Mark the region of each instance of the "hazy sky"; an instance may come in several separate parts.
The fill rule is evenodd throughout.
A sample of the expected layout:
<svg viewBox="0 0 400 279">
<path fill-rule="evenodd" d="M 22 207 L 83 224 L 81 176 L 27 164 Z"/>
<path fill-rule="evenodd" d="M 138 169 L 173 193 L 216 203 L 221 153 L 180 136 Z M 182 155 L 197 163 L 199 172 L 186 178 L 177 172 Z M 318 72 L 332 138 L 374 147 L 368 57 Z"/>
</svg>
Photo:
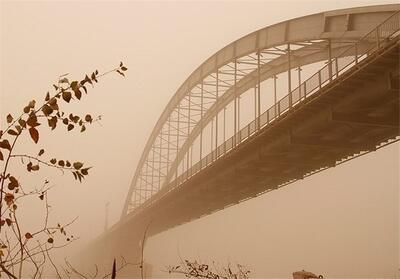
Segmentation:
<svg viewBox="0 0 400 279">
<path fill-rule="evenodd" d="M 0 106 L 1 126 L 7 113 L 18 113 L 32 98 L 41 99 L 61 74 L 69 73 L 70 78 L 78 78 L 94 69 L 109 70 L 123 60 L 129 69 L 125 80 L 117 75 L 105 77 L 78 105 L 71 105 L 73 112 L 99 114 L 104 115 L 100 125 L 95 124 L 84 134 L 59 131 L 48 135 L 44 133 L 38 147 L 26 140 L 20 147 L 21 152 L 36 152 L 44 146 L 49 157 L 78 159 L 94 166 L 84 184 L 75 183 L 70 175 L 61 175 L 57 172 L 45 171 L 39 177 L 48 176 L 56 186 L 51 195 L 54 205 L 52 214 L 64 221 L 80 215 L 74 229 L 84 243 L 101 233 L 104 225 L 104 205 L 110 201 L 110 223 L 116 222 L 120 215 L 125 197 L 143 148 L 161 112 L 178 87 L 200 63 L 227 44 L 255 30 L 284 20 L 327 10 L 377 4 L 396 3 L 396 1 L 323 1 L 163 2 L 98 2 L 94 1 L 46 2 L 1 1 L 1 35 Z M 399 265 L 399 145 L 395 144 L 340 166 L 315 175 L 302 181 L 164 233 L 149 240 L 145 259 L 155 265 L 155 272 L 179 261 L 178 249 L 181 256 L 222 262 L 238 262 L 248 265 L 258 277 L 289 277 L 292 271 L 304 268 L 333 277 L 393 277 Z M 20 174 L 22 178 L 36 182 L 39 178 Z M 13 167 L 18 170 L 18 161 Z M 41 212 L 32 211 L 33 216 Z"/>
</svg>

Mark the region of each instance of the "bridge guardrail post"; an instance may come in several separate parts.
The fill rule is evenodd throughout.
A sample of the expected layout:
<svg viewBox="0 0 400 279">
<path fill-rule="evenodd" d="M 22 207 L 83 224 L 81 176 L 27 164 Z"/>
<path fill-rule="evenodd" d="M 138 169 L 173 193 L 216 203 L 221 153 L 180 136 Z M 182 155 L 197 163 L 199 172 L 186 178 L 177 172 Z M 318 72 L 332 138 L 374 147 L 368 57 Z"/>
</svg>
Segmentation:
<svg viewBox="0 0 400 279">
<path fill-rule="evenodd" d="M 318 73 L 318 80 L 319 88 L 320 90 L 322 86 L 321 81 L 321 70 L 319 70 Z"/>
<path fill-rule="evenodd" d="M 332 40 L 328 39 L 328 60 L 329 58 L 328 65 L 328 69 L 329 79 L 331 82 L 332 78 L 332 52 L 331 41 Z"/>
<path fill-rule="evenodd" d="M 289 101 L 288 99 L 289 105 L 289 109 L 292 108 L 292 94 L 291 77 L 291 47 L 289 42 L 287 45 L 288 65 L 288 89 Z"/>
<path fill-rule="evenodd" d="M 338 78 L 338 71 L 339 73 L 338 66 L 338 59 L 339 58 L 335 57 L 335 66 L 336 78 Z"/>
<path fill-rule="evenodd" d="M 358 64 L 358 43 L 356 42 L 354 46 L 355 52 L 355 64 Z"/>
<path fill-rule="evenodd" d="M 278 112 L 278 116 L 280 116 L 280 102 L 281 101 L 277 102 L 276 107 L 277 105 Z M 275 117 L 276 119 L 276 116 Z"/>
<path fill-rule="evenodd" d="M 378 50 L 380 47 L 379 32 L 379 27 L 380 26 L 376 27 L 376 37 L 377 43 L 376 41 L 377 44 L 376 45 Z"/>
</svg>

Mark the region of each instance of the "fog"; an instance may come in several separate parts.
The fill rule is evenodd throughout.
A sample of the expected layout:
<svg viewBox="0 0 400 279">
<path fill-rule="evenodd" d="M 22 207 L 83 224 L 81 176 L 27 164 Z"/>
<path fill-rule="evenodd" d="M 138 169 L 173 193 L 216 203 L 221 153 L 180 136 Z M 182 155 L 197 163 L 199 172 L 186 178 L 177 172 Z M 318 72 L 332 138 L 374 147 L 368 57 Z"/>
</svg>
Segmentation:
<svg viewBox="0 0 400 279">
<path fill-rule="evenodd" d="M 128 190 L 143 149 L 160 114 L 181 83 L 207 58 L 229 43 L 253 31 L 278 22 L 327 10 L 390 3 L 395 1 L 317 1 L 169 2 L 114 2 L 78 1 L 63 2 L 1 1 L 1 28 L 0 115 L 2 128 L 8 113 L 18 115 L 31 99 L 42 100 L 60 75 L 68 73 L 71 80 L 81 78 L 97 69 L 101 72 L 114 68 L 122 61 L 128 68 L 125 79 L 114 73 L 103 78 L 79 101 L 68 106 L 73 113 L 102 115 L 102 120 L 88 127 L 86 132 L 44 129 L 37 145 L 28 138 L 17 147 L 19 153 L 36 153 L 44 147 L 46 158 L 62 158 L 83 162 L 92 168 L 83 183 L 76 182 L 70 174 L 46 168 L 36 174 L 26 173 L 16 159 L 11 167 L 21 179 L 39 185 L 44 178 L 49 179 L 54 187 L 49 194 L 52 222 L 67 222 L 79 216 L 70 229 L 80 239 L 65 250 L 72 254 L 105 231 L 105 205 L 109 203 L 108 221 L 109 227 L 119 220 Z M 153 265 L 153 276 L 165 277 L 165 266 L 177 264 L 180 257 L 225 263 L 243 263 L 251 269 L 253 277 L 271 278 L 276 277 L 289 278 L 294 270 L 309 269 L 331 278 L 393 278 L 400 267 L 399 250 L 399 184 L 399 144 L 397 143 L 277 190 L 152 237 L 148 240 L 145 251 L 145 261 Z M 32 201 L 24 211 L 24 223 L 25 227 L 36 226 L 43 211 L 37 201 Z"/>
</svg>

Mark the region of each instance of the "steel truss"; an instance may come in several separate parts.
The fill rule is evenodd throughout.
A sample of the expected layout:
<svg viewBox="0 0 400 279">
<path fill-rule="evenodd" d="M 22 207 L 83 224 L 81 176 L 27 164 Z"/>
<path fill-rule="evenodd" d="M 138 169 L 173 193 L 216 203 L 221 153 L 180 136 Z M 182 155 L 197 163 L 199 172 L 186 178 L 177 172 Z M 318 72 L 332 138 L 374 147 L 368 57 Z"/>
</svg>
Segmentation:
<svg viewBox="0 0 400 279">
<path fill-rule="evenodd" d="M 245 37 L 232 44 L 231 58 L 220 64 L 217 58 L 213 69 L 207 71 L 202 66 L 190 76 L 197 82 L 186 82 L 186 89 L 180 91 L 173 97 L 153 131 L 136 171 L 125 205 L 123 216 L 137 209 L 162 189 L 181 184 L 203 168 L 228 152 L 276 118 L 282 113 L 303 100 L 306 96 L 330 81 L 338 77 L 341 71 L 350 65 L 356 64 L 368 55 L 371 48 L 378 46 L 394 30 L 399 30 L 398 12 L 393 19 L 388 21 L 377 33 L 364 35 L 367 27 L 359 25 L 358 34 L 345 29 L 342 33 L 326 32 L 319 33 L 317 38 L 312 34 L 301 34 L 304 39 L 290 40 L 292 21 L 284 22 L 286 39 L 274 40 L 264 46 L 259 42 L 255 43 L 254 49 L 243 54 L 238 46 Z M 253 89 L 254 119 L 247 125 L 241 125 L 241 95 Z M 302 67 L 321 61 L 325 62 L 325 66 L 311 77 L 302 76 Z M 277 95 L 277 75 L 282 76 L 285 80 L 288 95 L 279 101 Z M 273 94 L 273 102 L 267 111 L 262 111 L 262 98 L 263 94 Z M 393 6 L 386 11 L 374 14 L 381 21 L 393 12 Z M 262 83 L 272 80 L 273 86 L 271 92 L 262 92 Z M 355 21 L 358 13 L 344 10 L 345 14 L 349 15 Z M 324 30 L 328 29 L 326 18 L 322 23 Z M 314 22 L 306 17 L 301 19 L 306 23 Z M 225 138 L 227 134 L 234 134 L 229 139 Z M 228 109 L 233 112 L 227 116 Z M 297 79 L 298 83 L 294 84 L 293 79 Z M 272 29 L 277 26 L 266 27 Z M 261 33 L 256 37 L 260 39 Z"/>
</svg>

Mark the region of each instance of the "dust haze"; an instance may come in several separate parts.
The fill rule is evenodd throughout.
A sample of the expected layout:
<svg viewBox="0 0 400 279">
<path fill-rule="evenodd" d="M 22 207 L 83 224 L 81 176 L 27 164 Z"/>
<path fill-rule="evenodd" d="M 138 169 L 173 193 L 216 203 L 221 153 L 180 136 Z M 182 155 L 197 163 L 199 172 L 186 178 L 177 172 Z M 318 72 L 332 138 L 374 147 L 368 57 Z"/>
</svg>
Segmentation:
<svg viewBox="0 0 400 279">
<path fill-rule="evenodd" d="M 205 60 L 217 51 L 238 38 L 266 26 L 293 18 L 324 11 L 361 6 L 396 3 L 392 1 L 249 1 L 235 2 L 225 1 L 207 2 L 177 1 L 146 2 L 124 1 L 119 2 L 81 1 L 58 2 L 10 1 L 1 0 L 1 45 L 0 116 L 3 124 L 7 113 L 17 114 L 32 99 L 42 100 L 61 74 L 77 79 L 94 70 L 106 71 L 118 65 L 121 60 L 129 68 L 126 79 L 116 74 L 105 77 L 78 105 L 72 104 L 71 109 L 76 113 L 102 115 L 102 121 L 93 124 L 86 133 L 58 131 L 41 135 L 40 147 L 29 140 L 20 145 L 19 152 L 36 154 L 41 147 L 56 157 L 82 161 L 93 167 L 83 184 L 76 182 L 70 174 L 45 169 L 38 174 L 26 174 L 21 171 L 21 177 L 37 183 L 47 177 L 54 186 L 50 194 L 52 220 L 65 222 L 79 216 L 70 229 L 80 238 L 58 256 L 74 255 L 104 231 L 108 203 L 108 226 L 115 224 L 120 218 L 125 199 L 141 154 L 155 124 L 167 103 L 184 80 Z M 154 278 L 169 277 L 164 271 L 166 266 L 177 264 L 181 258 L 244 264 L 250 268 L 253 278 L 289 278 L 294 270 L 311 269 L 324 274 L 326 278 L 392 278 L 400 267 L 399 250 L 399 144 L 395 143 L 372 153 L 304 179 L 285 187 L 151 237 L 146 244 L 145 260 L 152 265 Z M 26 226 L 34 226 L 42 213 L 33 200 L 30 208 L 24 212 Z M 10 167 L 19 172 L 22 167 L 16 162 Z"/>
</svg>

